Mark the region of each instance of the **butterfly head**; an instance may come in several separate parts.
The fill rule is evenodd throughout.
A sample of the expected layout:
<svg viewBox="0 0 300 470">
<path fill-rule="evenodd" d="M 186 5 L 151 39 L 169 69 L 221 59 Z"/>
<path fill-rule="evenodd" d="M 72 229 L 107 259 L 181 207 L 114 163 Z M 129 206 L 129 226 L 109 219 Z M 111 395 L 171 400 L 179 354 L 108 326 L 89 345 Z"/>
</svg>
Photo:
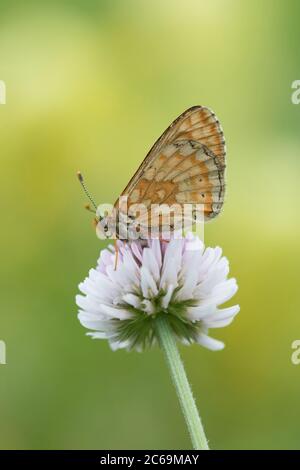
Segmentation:
<svg viewBox="0 0 300 470">
<path fill-rule="evenodd" d="M 97 236 L 102 239 L 113 239 L 117 238 L 115 226 L 115 221 L 114 212 L 113 210 L 109 211 L 106 210 L 104 214 L 103 215 L 99 214 L 98 214 L 96 219 L 97 223 L 96 228 Z"/>
</svg>

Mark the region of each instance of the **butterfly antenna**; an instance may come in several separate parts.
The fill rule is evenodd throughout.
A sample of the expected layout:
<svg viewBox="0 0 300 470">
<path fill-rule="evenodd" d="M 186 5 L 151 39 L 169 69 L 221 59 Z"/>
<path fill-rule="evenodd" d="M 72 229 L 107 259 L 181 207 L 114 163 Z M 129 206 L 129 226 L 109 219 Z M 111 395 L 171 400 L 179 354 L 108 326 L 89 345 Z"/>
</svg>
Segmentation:
<svg viewBox="0 0 300 470">
<path fill-rule="evenodd" d="M 89 192 L 86 187 L 83 177 L 82 173 L 79 171 L 77 171 L 77 176 L 80 183 L 86 195 L 91 202 L 96 211 L 97 211 L 97 206 Z"/>
</svg>

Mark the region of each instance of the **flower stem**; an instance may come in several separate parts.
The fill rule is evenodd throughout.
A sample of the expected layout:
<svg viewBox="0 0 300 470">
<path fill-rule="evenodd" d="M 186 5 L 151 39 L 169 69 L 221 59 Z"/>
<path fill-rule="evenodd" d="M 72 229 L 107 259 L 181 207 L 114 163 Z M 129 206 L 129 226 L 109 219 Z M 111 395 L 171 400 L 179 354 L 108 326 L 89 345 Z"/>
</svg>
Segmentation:
<svg viewBox="0 0 300 470">
<path fill-rule="evenodd" d="M 176 389 L 177 394 L 181 407 L 189 432 L 194 450 L 209 450 L 208 444 L 201 421 L 195 402 L 177 346 L 175 338 L 171 330 L 166 316 L 160 315 L 156 321 L 157 331 L 161 348 L 163 349 L 167 363 L 169 367 L 172 379 Z"/>
</svg>

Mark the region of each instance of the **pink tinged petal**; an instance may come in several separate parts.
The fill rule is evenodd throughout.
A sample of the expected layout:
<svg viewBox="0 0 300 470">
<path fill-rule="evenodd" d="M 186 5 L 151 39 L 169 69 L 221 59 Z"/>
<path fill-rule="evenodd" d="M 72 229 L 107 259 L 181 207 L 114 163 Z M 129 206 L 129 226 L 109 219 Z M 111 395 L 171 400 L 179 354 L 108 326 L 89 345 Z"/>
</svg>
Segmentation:
<svg viewBox="0 0 300 470">
<path fill-rule="evenodd" d="M 152 314 L 155 313 L 155 310 L 153 305 L 151 301 L 146 299 L 145 298 L 142 302 L 141 306 L 144 312 L 148 314 Z"/>
<path fill-rule="evenodd" d="M 194 250 L 186 251 L 184 250 L 182 257 L 182 269 L 185 273 L 186 270 L 188 270 L 189 264 L 195 260 L 195 257 L 197 260 L 197 272 L 201 263 L 202 255 L 202 251 L 200 250 Z"/>
<path fill-rule="evenodd" d="M 181 290 L 176 294 L 176 299 L 181 300 L 193 299 L 193 295 L 197 282 L 198 273 L 197 266 L 199 265 L 200 257 L 200 253 L 195 251 L 193 258 L 188 261 L 186 259 L 182 270 L 179 277 L 179 284 L 182 285 Z"/>
<path fill-rule="evenodd" d="M 140 279 L 140 269 L 134 257 L 132 252 L 128 249 L 124 254 L 123 261 L 124 266 L 126 266 L 127 272 L 129 273 L 131 281 L 135 282 Z"/>
<path fill-rule="evenodd" d="M 107 337 L 106 333 L 102 332 L 89 332 L 87 333 L 86 334 L 86 335 L 91 337 L 93 339 L 106 339 Z"/>
<path fill-rule="evenodd" d="M 222 274 L 224 278 L 226 278 L 229 272 L 229 262 L 227 258 L 226 257 L 222 257 L 218 262 L 215 269 L 216 269 L 216 273 L 221 274 Z"/>
<path fill-rule="evenodd" d="M 128 304 L 134 307 L 135 308 L 140 308 L 141 304 L 141 302 L 140 298 L 133 294 L 129 293 L 124 295 L 123 294 L 122 300 L 126 302 Z"/>
<path fill-rule="evenodd" d="M 132 242 L 130 245 L 130 247 L 133 253 L 139 262 L 142 263 L 142 250 L 140 246 L 140 245 L 135 242 Z"/>
<path fill-rule="evenodd" d="M 96 315 L 91 314 L 83 312 L 78 313 L 78 318 L 81 324 L 86 328 L 96 330 L 104 330 L 104 331 L 109 328 L 109 323 L 108 321 L 99 319 Z"/>
<path fill-rule="evenodd" d="M 215 266 L 220 260 L 222 256 L 222 249 L 218 246 L 214 247 L 216 248 L 212 248 L 212 249 L 214 253 L 214 258 L 212 264 L 212 266 Z"/>
<path fill-rule="evenodd" d="M 108 250 L 102 250 L 100 254 L 100 259 L 99 257 L 98 264 L 97 269 L 98 269 L 103 272 L 106 272 L 106 267 L 111 264 L 113 263 L 113 257 L 112 253 Z"/>
<path fill-rule="evenodd" d="M 193 236 L 193 234 L 189 233 L 186 237 L 184 248 L 185 253 L 192 253 L 196 251 L 197 251 L 201 254 L 203 253 L 204 249 L 204 245 L 202 241 L 198 238 Z"/>
<path fill-rule="evenodd" d="M 181 267 L 182 257 L 182 249 L 183 245 L 182 240 L 174 240 L 172 239 L 168 244 L 165 254 L 164 261 L 164 267 L 171 259 L 175 260 L 176 264 L 176 267 L 177 273 Z"/>
<path fill-rule="evenodd" d="M 91 282 L 91 284 L 87 292 L 87 295 L 97 301 L 103 302 L 106 303 L 112 303 L 113 299 L 117 298 L 120 294 L 120 290 L 114 287 L 107 285 L 104 283 L 100 281 L 101 282 Z"/>
<path fill-rule="evenodd" d="M 110 280 L 113 284 L 118 286 L 121 289 L 123 289 L 125 283 L 127 283 L 126 271 L 125 267 L 121 264 L 119 264 L 116 270 L 114 265 L 111 265 L 107 267 L 107 274 Z"/>
<path fill-rule="evenodd" d="M 132 318 L 133 314 L 130 312 L 124 309 L 116 308 L 104 305 L 102 305 L 101 308 L 102 311 L 110 317 L 112 318 L 116 318 L 122 320 Z"/>
<path fill-rule="evenodd" d="M 206 321 L 206 320 L 203 321 L 206 328 L 222 328 L 227 326 L 232 323 L 232 322 L 234 319 L 234 317 L 233 317 L 223 320 L 210 320 Z"/>
<path fill-rule="evenodd" d="M 112 297 L 112 298 L 118 295 L 120 291 L 118 287 L 104 274 L 92 268 L 89 272 L 89 279 L 94 285 L 97 290 L 98 288 L 100 292 L 104 292 L 106 296 Z"/>
<path fill-rule="evenodd" d="M 109 307 L 113 305 L 111 301 L 106 302 L 104 298 L 100 300 L 97 299 L 93 296 L 85 296 L 77 295 L 76 298 L 76 304 L 82 309 L 87 312 L 90 312 L 97 315 L 107 316 L 107 314 L 105 314 L 103 310 L 103 306 L 107 306 Z"/>
<path fill-rule="evenodd" d="M 198 262 L 197 269 L 198 271 L 201 262 L 202 256 L 202 251 L 201 249 L 189 250 L 185 250 L 184 248 L 182 256 L 182 269 L 185 271 L 188 267 L 190 262 L 194 260 L 196 256 L 196 258 Z"/>
<path fill-rule="evenodd" d="M 181 267 L 182 251 L 182 240 L 171 240 L 168 244 L 165 254 L 163 264 L 161 277 L 160 282 L 160 288 L 164 289 L 166 290 L 168 285 L 171 284 L 177 287 L 178 283 L 178 273 Z"/>
<path fill-rule="evenodd" d="M 119 349 L 126 349 L 130 347 L 131 343 L 131 341 L 130 340 L 122 341 L 114 341 L 110 339 L 109 342 L 110 346 L 113 352 Z"/>
<path fill-rule="evenodd" d="M 206 328 L 219 328 L 228 326 L 234 319 L 237 314 L 239 313 L 240 309 L 239 304 L 234 306 L 222 309 L 221 310 L 217 309 L 216 313 L 203 320 Z"/>
<path fill-rule="evenodd" d="M 209 336 L 203 333 L 200 333 L 197 338 L 196 342 L 201 345 L 213 351 L 216 351 L 221 350 L 225 347 L 224 343 Z"/>
<path fill-rule="evenodd" d="M 161 304 L 163 308 L 167 308 L 171 299 L 173 293 L 175 288 L 174 287 L 172 284 L 170 284 L 167 289 L 167 290 L 166 294 L 162 297 L 161 302 Z"/>
<path fill-rule="evenodd" d="M 215 313 L 216 311 L 216 307 L 213 303 L 212 305 L 208 305 L 204 306 L 203 305 L 194 307 L 189 307 L 187 311 L 187 318 L 193 321 L 199 321 L 206 317 Z"/>
<path fill-rule="evenodd" d="M 225 321 L 232 318 L 233 319 L 238 313 L 240 309 L 239 305 L 235 305 L 235 306 L 222 309 L 218 309 L 215 305 L 216 304 L 212 304 L 209 306 L 203 306 L 203 311 L 207 311 L 201 317 L 201 319 L 207 328 L 211 327 L 212 326 L 208 326 L 208 323 L 223 321 L 224 320 Z"/>
<path fill-rule="evenodd" d="M 94 283 L 88 278 L 86 278 L 83 282 L 78 285 L 79 289 L 83 294 L 88 295 L 93 297 L 97 300 L 101 300 L 102 298 L 101 292 L 99 292 L 99 289 L 97 289 Z"/>
<path fill-rule="evenodd" d="M 234 306 L 222 309 L 217 309 L 217 311 L 212 319 L 217 321 L 221 320 L 225 320 L 230 318 L 234 318 L 239 312 L 240 310 L 240 306 L 238 305 L 236 305 Z"/>
<path fill-rule="evenodd" d="M 151 298 L 157 295 L 158 294 L 158 290 L 155 282 L 147 267 L 143 266 L 142 265 L 141 272 L 141 287 L 143 295 L 146 298 Z"/>
<path fill-rule="evenodd" d="M 227 259 L 224 256 L 216 265 L 208 270 L 206 274 L 205 278 L 199 285 L 199 292 L 200 290 L 204 293 L 208 293 L 218 284 L 226 280 L 227 276 L 229 272 L 229 264 Z"/>
<path fill-rule="evenodd" d="M 160 288 L 167 290 L 168 286 L 168 285 L 172 284 L 175 288 L 178 284 L 177 277 L 177 263 L 175 259 L 170 259 L 167 264 L 164 261 L 164 264 L 160 281 Z"/>
<path fill-rule="evenodd" d="M 162 257 L 164 259 L 165 254 L 169 244 L 169 242 L 165 241 L 160 241 L 160 242 Z"/>
<path fill-rule="evenodd" d="M 98 264 L 96 269 L 100 272 L 102 272 L 104 275 L 106 272 L 106 266 L 102 263 L 100 264 Z"/>
<path fill-rule="evenodd" d="M 215 253 L 215 259 L 206 270 L 205 276 L 200 279 L 200 285 L 203 289 L 208 291 L 217 284 L 224 281 L 227 277 L 229 272 L 229 264 L 227 258 L 225 257 L 220 258 L 221 252 L 221 248 L 219 253 Z M 217 248 L 214 250 L 217 250 L 218 246 Z"/>
<path fill-rule="evenodd" d="M 131 267 L 121 263 L 117 266 L 117 270 L 113 265 L 107 267 L 107 273 L 111 281 L 115 286 L 119 288 L 119 293 L 128 292 L 132 291 L 134 287 L 138 287 L 139 283 L 138 279 L 130 269 Z"/>
<path fill-rule="evenodd" d="M 82 309 L 86 311 L 88 311 L 94 314 L 98 314 L 100 315 L 102 314 L 101 303 L 94 300 L 95 299 L 89 296 L 85 296 L 77 295 L 76 298 L 76 304 Z"/>
<path fill-rule="evenodd" d="M 123 256 L 127 249 L 127 242 L 125 242 L 121 240 L 117 240 L 117 243 L 118 249 L 122 256 Z"/>
<path fill-rule="evenodd" d="M 97 295 L 100 293 L 96 291 L 92 293 L 90 288 L 86 296 L 81 295 L 77 295 L 76 298 L 76 302 L 78 306 L 86 310 L 90 309 L 96 310 L 100 312 L 102 304 L 103 305 L 111 305 L 116 301 L 120 299 L 120 297 L 117 297 L 111 298 L 105 295 L 104 291 L 102 294 L 104 295 Z M 83 288 L 82 291 L 83 293 Z"/>
<path fill-rule="evenodd" d="M 237 292 L 238 288 L 236 281 L 233 277 L 231 279 L 224 281 L 216 286 L 215 287 L 212 291 L 211 296 L 214 300 L 217 305 L 223 304 L 224 303 L 233 297 L 236 292 Z"/>
<path fill-rule="evenodd" d="M 151 248 L 152 250 L 158 265 L 159 269 L 161 269 L 162 263 L 162 255 L 160 241 L 158 240 L 153 239 L 152 241 L 151 239 Z"/>
<path fill-rule="evenodd" d="M 160 271 L 160 269 L 154 254 L 152 250 L 149 248 L 144 248 L 143 253 L 143 266 L 147 267 L 152 276 L 156 283 L 159 281 Z"/>
<path fill-rule="evenodd" d="M 215 249 L 208 247 L 204 252 L 202 257 L 201 259 L 201 263 L 199 267 L 198 274 L 198 282 L 203 281 L 208 270 L 216 259 L 216 256 Z"/>
</svg>

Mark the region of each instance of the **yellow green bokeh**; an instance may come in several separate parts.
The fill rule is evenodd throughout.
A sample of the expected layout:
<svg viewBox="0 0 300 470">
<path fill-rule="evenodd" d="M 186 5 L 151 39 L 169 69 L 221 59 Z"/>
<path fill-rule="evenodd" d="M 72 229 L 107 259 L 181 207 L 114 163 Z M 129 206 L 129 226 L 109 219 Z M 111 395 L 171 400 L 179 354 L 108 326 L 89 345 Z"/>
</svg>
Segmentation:
<svg viewBox="0 0 300 470">
<path fill-rule="evenodd" d="M 114 202 L 155 140 L 176 116 L 193 104 L 211 106 L 222 122 L 228 147 L 227 195 L 223 214 L 206 228 L 205 241 L 209 246 L 221 245 L 240 287 L 235 299 L 242 309 L 232 326 L 213 333 L 227 344 L 223 352 L 213 353 L 196 346 L 180 348 L 212 449 L 300 448 L 300 367 L 291 363 L 291 342 L 300 338 L 299 237 L 300 106 L 291 104 L 292 82 L 300 78 L 299 33 L 299 1 L 248 1 L 146 0 L 9 2 L 0 0 L 0 77 L 7 85 L 7 103 L 0 106 L 1 180 L 1 294 L 0 339 L 7 343 L 7 365 L 0 365 L 0 448 L 189 449 L 190 443 L 163 357 L 158 349 L 142 353 L 111 352 L 106 342 L 90 340 L 76 318 L 75 296 L 78 284 L 95 263 L 100 249 L 106 245 L 95 237 L 89 214 L 82 209 L 85 199 L 76 180 L 76 170 L 81 169 L 97 202 Z"/>
</svg>

